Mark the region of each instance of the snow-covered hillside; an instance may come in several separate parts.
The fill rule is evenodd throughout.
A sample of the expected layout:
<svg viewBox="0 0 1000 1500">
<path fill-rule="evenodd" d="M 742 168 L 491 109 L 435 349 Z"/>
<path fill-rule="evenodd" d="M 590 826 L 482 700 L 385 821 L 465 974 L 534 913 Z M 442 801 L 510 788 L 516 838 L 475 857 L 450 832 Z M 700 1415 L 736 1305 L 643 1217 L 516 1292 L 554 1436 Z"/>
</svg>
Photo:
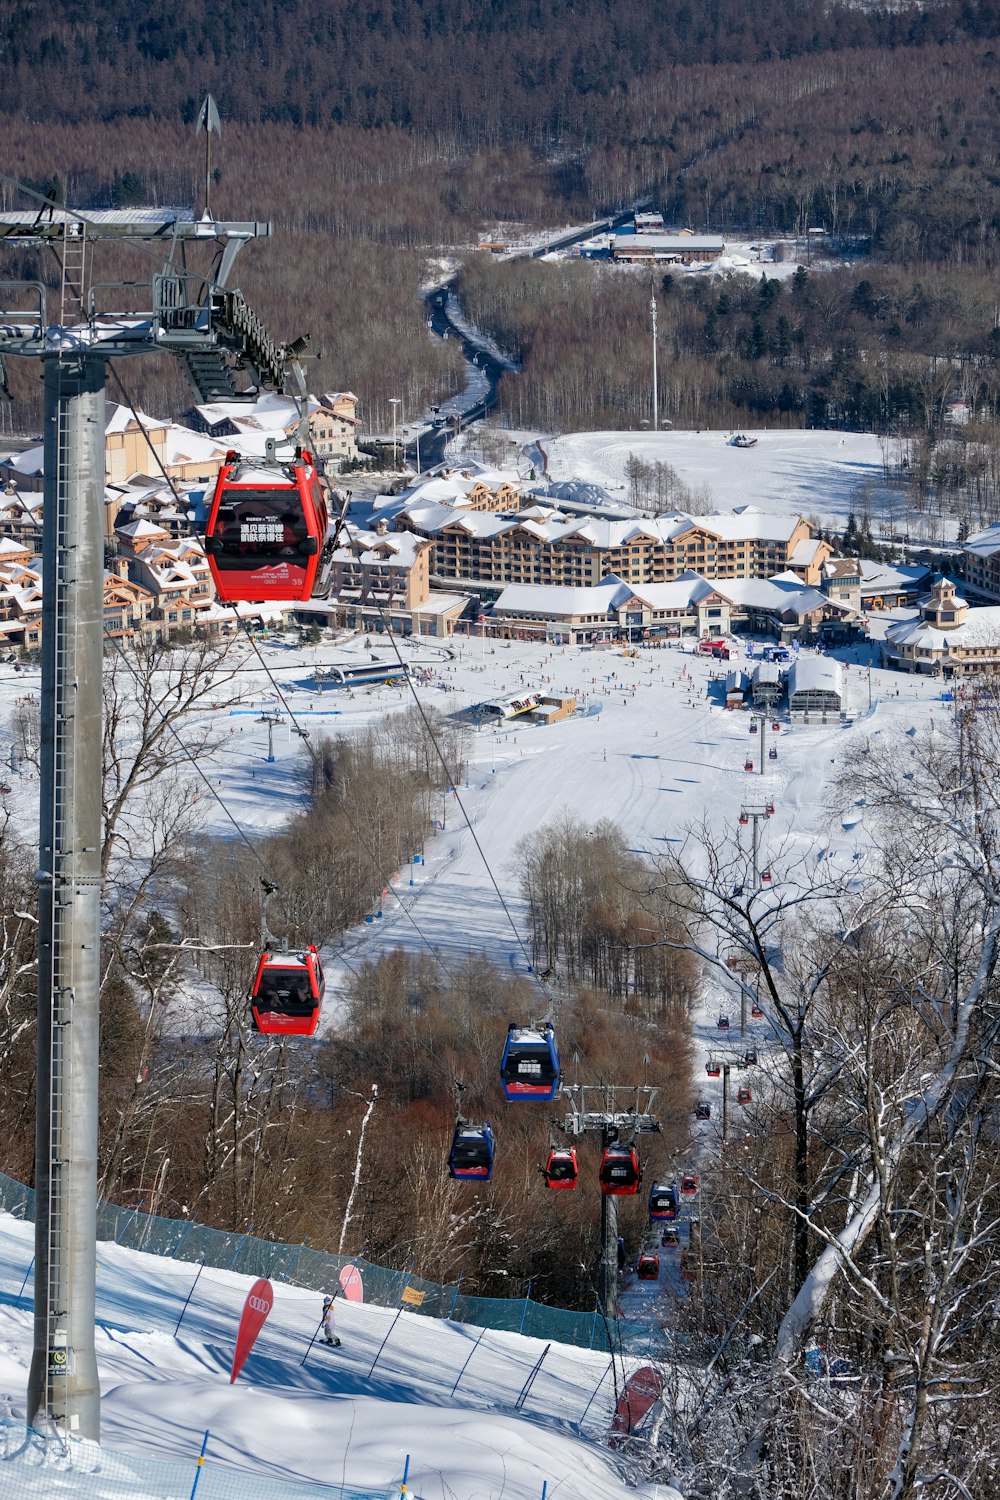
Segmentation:
<svg viewBox="0 0 1000 1500">
<path fill-rule="evenodd" d="M 102 1386 L 102 1445 L 135 1458 L 132 1473 L 110 1487 L 109 1474 L 122 1475 L 115 1458 L 81 1455 L 74 1462 L 81 1470 L 97 1465 L 97 1476 L 67 1473 L 55 1453 L 43 1466 L 37 1446 L 0 1456 L 0 1494 L 30 1500 L 83 1493 L 119 1500 L 181 1494 L 166 1481 L 186 1478 L 182 1468 L 158 1471 L 150 1460 L 165 1458 L 188 1466 L 186 1481 L 192 1483 L 205 1430 L 209 1432 L 207 1462 L 241 1476 L 268 1477 L 276 1486 L 296 1480 L 399 1494 L 407 1454 L 410 1460 L 407 1492 L 413 1500 L 537 1500 L 546 1491 L 568 1500 L 676 1500 L 676 1492 L 657 1484 L 634 1488 L 625 1481 L 635 1477 L 608 1451 L 606 1436 L 621 1374 L 609 1372 L 609 1357 L 554 1344 L 540 1370 L 520 1413 L 514 1408 L 545 1344 L 519 1335 L 479 1330 L 388 1309 L 337 1301 L 340 1348 L 309 1347 L 319 1325 L 320 1299 L 317 1294 L 275 1283 L 275 1305 L 248 1363 L 235 1385 L 228 1384 L 235 1330 L 251 1278 L 208 1268 L 200 1274 L 190 1305 L 183 1310 L 198 1267 L 103 1244 L 98 1247 L 98 1313 L 101 1320 L 96 1345 Z M 29 1298 L 18 1297 L 33 1254 L 32 1226 L 0 1216 L 0 1420 L 24 1420 L 32 1321 Z M 224 1491 L 206 1484 L 200 1493 L 217 1496 Z"/>
</svg>

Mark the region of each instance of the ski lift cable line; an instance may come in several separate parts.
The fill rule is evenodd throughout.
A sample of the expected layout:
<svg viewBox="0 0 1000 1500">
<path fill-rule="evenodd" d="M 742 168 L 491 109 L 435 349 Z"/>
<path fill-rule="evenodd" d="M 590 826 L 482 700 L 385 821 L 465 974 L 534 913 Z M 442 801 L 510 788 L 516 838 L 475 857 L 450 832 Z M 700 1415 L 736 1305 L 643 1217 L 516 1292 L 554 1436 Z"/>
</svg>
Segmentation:
<svg viewBox="0 0 1000 1500">
<path fill-rule="evenodd" d="M 310 742 L 308 729 L 302 727 L 278 684 L 272 675 L 255 639 L 250 632 L 248 622 L 244 619 L 242 623 L 249 644 L 255 652 L 277 698 L 296 732 L 303 741 L 315 771 L 319 772 L 320 768 L 317 753 Z M 448 979 L 454 982 L 455 978 L 420 926 L 407 904 L 399 897 L 400 908 L 432 958 Z M 343 810 L 346 818 L 359 842 L 372 861 L 382 883 L 387 887 L 390 883 L 379 868 L 379 860 L 345 804 Z"/>
<path fill-rule="evenodd" d="M 278 699 L 296 731 L 304 742 L 313 764 L 317 770 L 317 758 L 309 740 L 308 731 L 301 726 L 282 692 L 262 654 L 258 644 L 250 632 L 248 621 L 242 621 L 248 642 Z M 432 957 L 449 979 L 454 978 L 421 929 L 407 906 L 400 900 L 401 908 Z M 200 774 L 242 837 L 253 850 L 255 856 L 263 867 L 263 861 L 234 816 L 195 762 Z M 379 862 L 346 807 L 345 814 L 356 836 L 377 870 Z M 140 421 L 137 410 L 122 381 L 116 377 L 124 399 L 136 421 Z M 161 473 L 168 484 L 172 484 L 159 453 L 150 445 L 154 458 Z M 356 977 L 358 972 L 350 963 L 342 946 L 337 954 Z M 390 883 L 384 879 L 384 872 L 379 870 L 378 874 L 384 886 Z M 270 876 L 265 868 L 265 875 Z M 302 408 L 300 404 L 300 420 Z"/>
<path fill-rule="evenodd" d="M 453 794 L 498 900 L 529 969 L 536 979 L 548 1004 L 548 1009 L 543 1021 L 550 1021 L 556 1004 L 544 981 L 535 974 L 532 956 L 508 906 L 458 790 L 457 778 L 449 766 L 438 737 L 426 713 L 425 708 L 412 677 L 405 669 L 406 665 L 400 651 L 398 641 L 386 616 L 383 603 L 374 595 L 375 603 L 390 643 L 400 666 L 404 668 L 404 678 L 407 683 L 423 724 L 447 779 L 446 784 L 451 787 Z"/>
<path fill-rule="evenodd" d="M 156 706 L 164 725 L 205 786 L 259 866 L 264 882 L 277 886 L 272 877 L 272 873 L 261 855 L 259 850 L 243 828 L 207 774 L 168 718 L 165 712 Z M 139 682 L 138 673 L 123 651 L 119 642 L 112 637 L 112 644 L 122 661 L 137 683 Z M 342 950 L 336 955 L 356 977 L 361 977 Z"/>
</svg>

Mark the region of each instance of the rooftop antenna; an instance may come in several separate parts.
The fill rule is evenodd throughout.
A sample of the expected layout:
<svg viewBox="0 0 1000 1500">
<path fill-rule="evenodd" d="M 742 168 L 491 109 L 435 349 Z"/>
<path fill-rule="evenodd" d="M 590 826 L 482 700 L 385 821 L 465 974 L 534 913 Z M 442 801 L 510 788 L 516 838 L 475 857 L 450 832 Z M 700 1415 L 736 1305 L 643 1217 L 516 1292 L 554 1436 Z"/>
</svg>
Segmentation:
<svg viewBox="0 0 1000 1500">
<path fill-rule="evenodd" d="M 205 183 L 205 217 L 210 219 L 211 151 L 211 136 L 213 132 L 221 137 L 221 125 L 217 106 L 212 95 L 207 94 L 200 110 L 196 124 L 196 135 L 204 130 L 206 138 Z"/>
</svg>

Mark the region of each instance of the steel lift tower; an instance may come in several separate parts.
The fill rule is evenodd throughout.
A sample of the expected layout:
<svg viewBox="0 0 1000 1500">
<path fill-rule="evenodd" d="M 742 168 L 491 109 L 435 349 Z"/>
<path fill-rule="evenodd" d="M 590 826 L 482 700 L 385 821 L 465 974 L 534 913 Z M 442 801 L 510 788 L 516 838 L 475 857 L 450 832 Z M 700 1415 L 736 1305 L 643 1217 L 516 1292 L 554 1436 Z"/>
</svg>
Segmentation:
<svg viewBox="0 0 1000 1500">
<path fill-rule="evenodd" d="M 267 223 L 220 222 L 165 208 L 82 214 L 28 194 L 43 205 L 34 213 L 0 213 L 0 268 L 5 247 L 34 247 L 53 256 L 59 301 L 43 282 L 0 281 L 0 393 L 8 396 L 4 356 L 40 358 L 44 373 L 44 497 L 40 815 L 34 1343 L 28 1390 L 28 1423 L 46 1433 L 100 1439 L 100 1395 L 94 1343 L 96 1244 L 101 877 L 105 371 L 108 360 L 167 350 L 183 361 L 200 400 L 253 398 L 253 391 L 237 391 L 232 367 L 248 369 L 259 386 L 282 390 L 289 350 L 272 342 L 238 290 L 227 287 L 236 256 L 245 242 L 271 233 Z M 139 255 L 146 273 L 134 282 L 98 280 L 109 244 Z"/>
<path fill-rule="evenodd" d="M 659 1090 L 650 1086 L 594 1085 L 565 1085 L 563 1091 L 571 1106 L 560 1127 L 569 1138 L 589 1132 L 600 1132 L 602 1148 L 622 1140 L 640 1135 L 661 1132 L 661 1123 L 651 1111 Z M 602 1192 L 601 1205 L 601 1259 L 597 1291 L 601 1313 L 608 1319 L 616 1318 L 618 1309 L 617 1200 Z"/>
</svg>

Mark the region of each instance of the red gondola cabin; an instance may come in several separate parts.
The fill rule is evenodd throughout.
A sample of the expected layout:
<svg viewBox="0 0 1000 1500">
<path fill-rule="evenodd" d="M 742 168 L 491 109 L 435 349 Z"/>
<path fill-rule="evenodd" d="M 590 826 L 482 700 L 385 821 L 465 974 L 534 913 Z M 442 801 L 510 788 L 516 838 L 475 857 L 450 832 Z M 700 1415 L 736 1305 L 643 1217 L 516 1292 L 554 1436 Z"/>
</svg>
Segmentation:
<svg viewBox="0 0 1000 1500">
<path fill-rule="evenodd" d="M 599 1175 L 602 1193 L 609 1196 L 633 1195 L 637 1193 L 641 1177 L 641 1169 L 637 1150 L 634 1146 L 620 1145 L 609 1145 L 604 1150 Z"/>
<path fill-rule="evenodd" d="M 544 1174 L 547 1187 L 554 1190 L 573 1190 L 577 1186 L 578 1170 L 577 1156 L 575 1148 L 552 1147 L 549 1152 Z"/>
<path fill-rule="evenodd" d="M 218 597 L 223 603 L 308 601 L 317 590 L 329 523 L 325 492 L 312 456 L 302 449 L 292 463 L 271 465 L 259 459 L 242 458 L 231 450 L 220 468 L 206 526 L 205 551 Z"/>
<path fill-rule="evenodd" d="M 316 1030 L 325 989 L 324 975 L 316 947 L 311 945 L 302 951 L 289 953 L 265 951 L 260 958 L 250 996 L 253 1028 L 261 1033 L 272 1035 L 313 1035 Z"/>
<path fill-rule="evenodd" d="M 642 1280 L 658 1280 L 660 1271 L 660 1264 L 658 1255 L 654 1253 L 644 1252 L 639 1257 L 637 1267 L 638 1278 Z"/>
</svg>

